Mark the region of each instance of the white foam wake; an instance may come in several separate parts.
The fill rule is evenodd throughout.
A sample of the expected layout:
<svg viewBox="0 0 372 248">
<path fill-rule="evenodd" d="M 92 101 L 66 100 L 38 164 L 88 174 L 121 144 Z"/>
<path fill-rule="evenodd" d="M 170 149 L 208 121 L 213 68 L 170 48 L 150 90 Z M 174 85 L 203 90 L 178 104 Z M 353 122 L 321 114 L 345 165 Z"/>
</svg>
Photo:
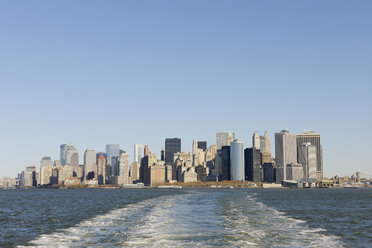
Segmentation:
<svg viewBox="0 0 372 248">
<path fill-rule="evenodd" d="M 226 217 L 225 228 L 230 231 L 232 237 L 231 242 L 232 246 L 241 247 L 341 247 L 345 245 L 336 236 L 324 234 L 327 230 L 319 228 L 310 228 L 305 221 L 292 218 L 277 210 L 266 205 L 249 195 L 244 200 L 238 203 L 233 201 L 229 201 L 225 202 L 225 213 L 222 214 Z"/>
<path fill-rule="evenodd" d="M 88 220 L 82 222 L 74 226 L 64 230 L 60 230 L 50 234 L 41 235 L 36 239 L 30 242 L 30 247 L 96 247 L 121 246 L 125 243 L 127 236 L 131 229 L 135 229 L 137 225 L 141 224 L 143 218 L 152 211 L 152 208 L 171 197 L 176 198 L 180 196 L 165 196 L 148 200 L 147 200 L 134 204 L 130 204 L 122 208 L 111 211 L 106 214 L 97 216 Z"/>
<path fill-rule="evenodd" d="M 339 247 L 344 246 L 337 237 L 325 234 L 325 230 L 310 228 L 305 221 L 297 220 L 287 216 L 283 213 L 271 208 L 252 197 L 250 192 L 238 192 L 237 196 L 225 191 L 193 191 L 187 194 L 165 196 L 144 201 L 124 207 L 82 222 L 70 228 L 41 236 L 30 242 L 30 246 L 45 247 L 213 247 L 217 246 L 230 247 Z"/>
</svg>

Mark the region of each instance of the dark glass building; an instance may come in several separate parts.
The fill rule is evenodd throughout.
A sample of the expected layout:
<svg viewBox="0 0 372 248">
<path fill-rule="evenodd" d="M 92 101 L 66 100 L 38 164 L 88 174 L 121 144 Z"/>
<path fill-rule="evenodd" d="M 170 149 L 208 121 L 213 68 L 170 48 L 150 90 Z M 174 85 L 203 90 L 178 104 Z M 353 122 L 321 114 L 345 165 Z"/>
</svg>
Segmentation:
<svg viewBox="0 0 372 248">
<path fill-rule="evenodd" d="M 198 149 L 202 149 L 204 151 L 208 150 L 207 149 L 207 142 L 205 141 L 198 141 L 197 143 Z"/>
<path fill-rule="evenodd" d="M 231 167 L 230 156 L 230 146 L 222 146 L 221 150 L 222 158 L 222 180 L 230 180 L 230 171 Z"/>
<path fill-rule="evenodd" d="M 245 154 L 245 179 L 249 181 L 256 182 L 260 182 L 262 181 L 261 172 L 261 155 L 260 150 L 253 147 L 251 148 L 246 148 L 244 152 Z"/>
<path fill-rule="evenodd" d="M 275 178 L 274 173 L 273 163 L 265 163 L 262 165 L 263 173 L 263 182 L 271 183 L 275 182 Z"/>
<path fill-rule="evenodd" d="M 173 158 L 175 153 L 181 152 L 181 139 L 179 138 L 166 138 L 165 143 L 165 162 L 168 163 L 173 163 Z"/>
</svg>

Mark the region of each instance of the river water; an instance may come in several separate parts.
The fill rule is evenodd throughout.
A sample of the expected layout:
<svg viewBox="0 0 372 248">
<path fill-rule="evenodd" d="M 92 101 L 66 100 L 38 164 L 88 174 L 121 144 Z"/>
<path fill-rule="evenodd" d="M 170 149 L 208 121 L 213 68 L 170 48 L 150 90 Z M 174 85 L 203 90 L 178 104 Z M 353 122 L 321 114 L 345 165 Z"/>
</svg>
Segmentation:
<svg viewBox="0 0 372 248">
<path fill-rule="evenodd" d="M 218 246 L 223 247 L 372 247 L 372 189 L 366 189 L 68 189 L 64 190 L 52 189 L 30 189 L 26 190 L 0 190 L 0 247 L 214 247 Z"/>
</svg>

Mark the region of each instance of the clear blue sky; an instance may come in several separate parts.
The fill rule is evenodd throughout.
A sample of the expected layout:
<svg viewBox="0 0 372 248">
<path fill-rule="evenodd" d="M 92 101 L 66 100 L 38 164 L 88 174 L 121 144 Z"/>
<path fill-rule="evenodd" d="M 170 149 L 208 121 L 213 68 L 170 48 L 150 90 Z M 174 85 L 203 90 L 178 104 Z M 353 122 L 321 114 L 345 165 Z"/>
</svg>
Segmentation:
<svg viewBox="0 0 372 248">
<path fill-rule="evenodd" d="M 133 143 L 148 144 L 153 152 L 159 153 L 166 137 L 181 137 L 183 150 L 190 151 L 193 139 L 207 140 L 208 144 L 215 143 L 215 132 L 232 129 L 249 147 L 253 131 L 269 131 L 274 146 L 274 132 L 286 129 L 295 132 L 314 130 L 322 134 L 325 176 L 348 175 L 357 171 L 372 175 L 370 152 L 372 148 L 371 116 L 372 70 L 372 1 L 214 1 L 1 1 L 0 2 L 0 152 L 0 177 L 14 175 L 34 162 L 38 167 L 41 157 L 47 155 L 59 160 L 59 144 L 71 142 L 82 154 L 87 147 L 103 152 L 107 143 L 118 143 L 133 156 Z"/>
</svg>

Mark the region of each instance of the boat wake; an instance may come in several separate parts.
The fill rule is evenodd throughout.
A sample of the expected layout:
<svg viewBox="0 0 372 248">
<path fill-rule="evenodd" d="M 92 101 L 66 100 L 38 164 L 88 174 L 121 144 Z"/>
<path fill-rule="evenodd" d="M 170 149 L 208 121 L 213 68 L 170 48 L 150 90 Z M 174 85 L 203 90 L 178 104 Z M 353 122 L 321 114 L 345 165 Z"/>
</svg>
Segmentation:
<svg viewBox="0 0 372 248">
<path fill-rule="evenodd" d="M 167 196 L 147 200 L 118 209 L 82 222 L 72 227 L 49 234 L 42 235 L 30 242 L 29 246 L 42 247 L 172 247 L 213 247 L 217 246 L 238 247 L 337 247 L 344 246 L 337 237 L 326 234 L 326 230 L 309 228 L 305 221 L 294 219 L 260 202 L 249 192 L 242 198 L 238 198 L 226 191 L 222 192 L 218 191 L 191 191 L 187 194 Z"/>
</svg>

